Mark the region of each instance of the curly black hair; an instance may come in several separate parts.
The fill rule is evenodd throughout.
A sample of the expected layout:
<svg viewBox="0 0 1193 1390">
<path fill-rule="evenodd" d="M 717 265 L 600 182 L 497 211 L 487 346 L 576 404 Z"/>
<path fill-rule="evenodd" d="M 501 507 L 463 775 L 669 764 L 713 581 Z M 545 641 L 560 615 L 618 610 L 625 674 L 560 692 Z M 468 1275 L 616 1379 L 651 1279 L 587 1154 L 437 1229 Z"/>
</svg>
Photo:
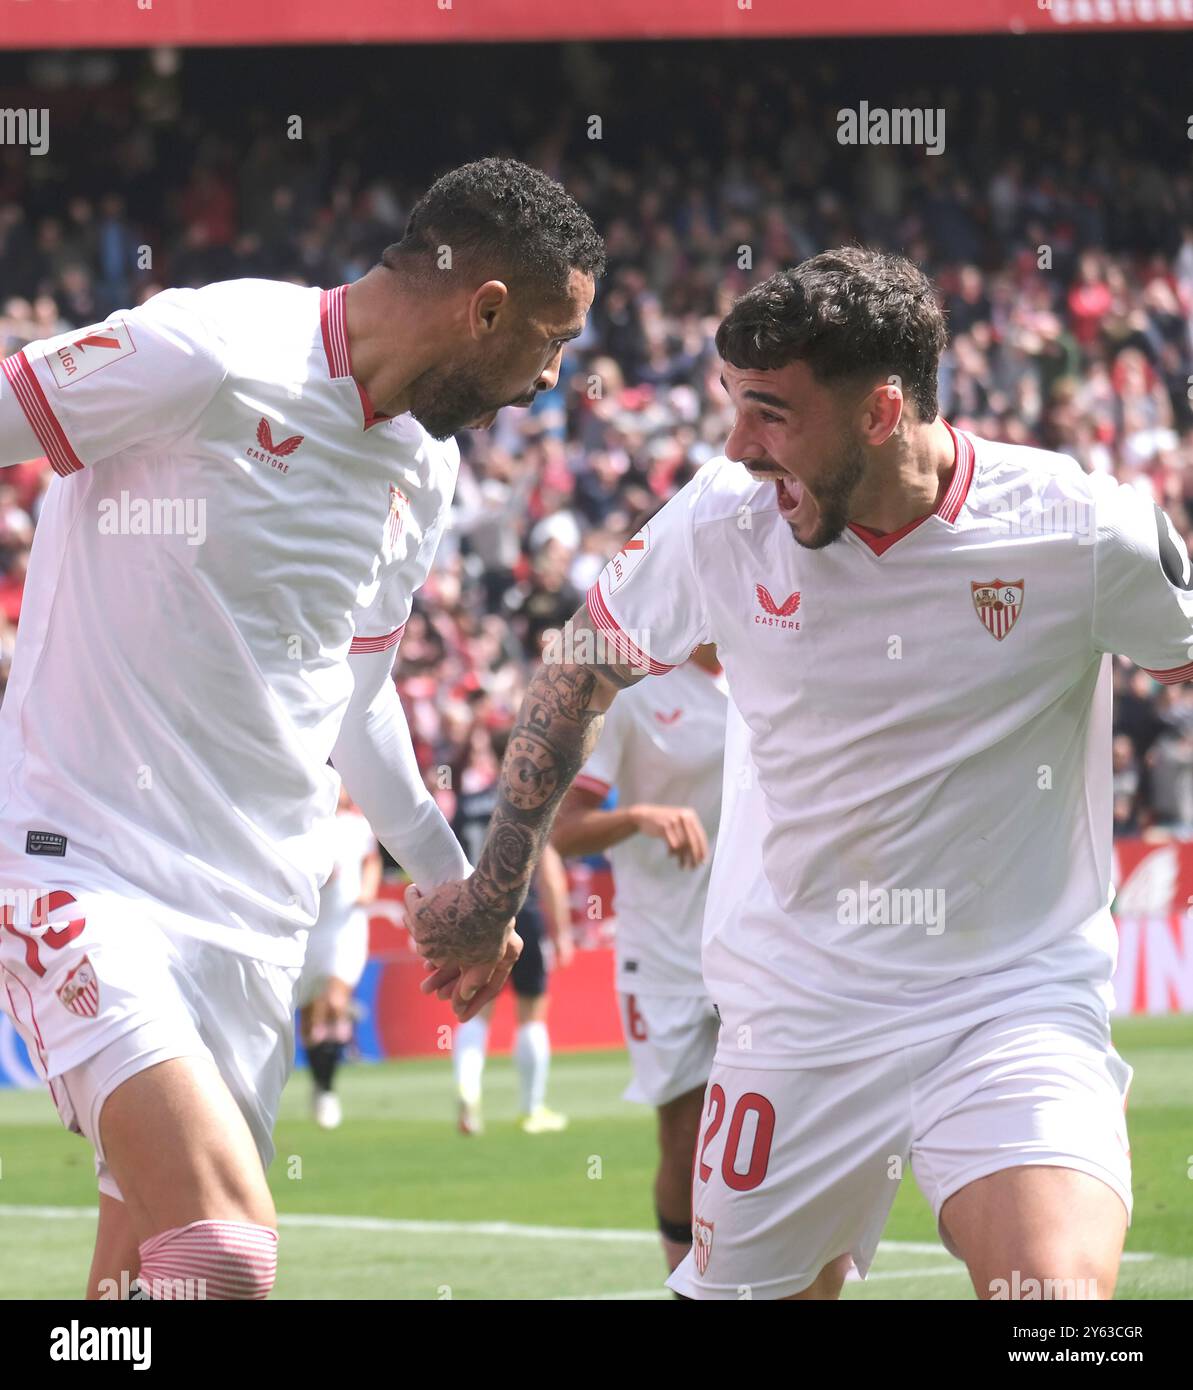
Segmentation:
<svg viewBox="0 0 1193 1390">
<path fill-rule="evenodd" d="M 587 214 L 558 183 L 539 170 L 513 159 L 490 157 L 451 170 L 438 179 L 414 205 L 401 241 L 385 249 L 381 263 L 429 280 L 441 265 L 441 248 L 450 248 L 452 268 L 466 267 L 528 289 L 534 297 L 566 298 L 570 272 L 575 269 L 598 278 L 605 269 L 604 245 Z"/>
<path fill-rule="evenodd" d="M 741 369 L 775 370 L 797 360 L 806 362 L 816 379 L 825 383 L 865 375 L 897 375 L 922 420 L 931 422 L 938 414 L 937 377 L 939 358 L 947 339 L 943 314 L 928 278 L 906 257 L 846 246 L 819 254 L 758 284 L 737 299 L 716 333 L 716 348 L 722 359 Z"/>
</svg>

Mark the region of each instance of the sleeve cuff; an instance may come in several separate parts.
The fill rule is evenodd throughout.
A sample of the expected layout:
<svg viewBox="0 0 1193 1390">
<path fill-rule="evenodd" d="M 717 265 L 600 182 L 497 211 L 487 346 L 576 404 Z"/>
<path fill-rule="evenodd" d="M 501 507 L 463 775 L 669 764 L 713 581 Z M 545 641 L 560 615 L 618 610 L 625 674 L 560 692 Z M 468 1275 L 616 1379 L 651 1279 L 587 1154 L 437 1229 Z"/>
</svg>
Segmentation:
<svg viewBox="0 0 1193 1390">
<path fill-rule="evenodd" d="M 404 632 L 406 623 L 388 634 L 373 636 L 357 636 L 352 638 L 349 650 L 349 655 L 380 652 L 395 647 L 399 642 Z"/>
<path fill-rule="evenodd" d="M 1165 670 L 1156 670 L 1145 667 L 1141 668 L 1154 679 L 1163 684 L 1175 684 L 1193 680 L 1193 661 L 1179 667 Z"/>
<path fill-rule="evenodd" d="M 84 465 L 73 449 L 61 425 L 53 413 L 40 383 L 23 349 L 0 362 L 1 367 L 26 418 L 54 471 L 63 477 L 82 469 Z"/>
<path fill-rule="evenodd" d="M 657 661 L 641 650 L 625 633 L 611 613 L 601 592 L 598 579 L 589 590 L 586 597 L 586 604 L 589 615 L 595 627 L 609 639 L 619 662 L 654 675 L 662 675 L 675 668 L 675 663 L 669 664 Z"/>
</svg>

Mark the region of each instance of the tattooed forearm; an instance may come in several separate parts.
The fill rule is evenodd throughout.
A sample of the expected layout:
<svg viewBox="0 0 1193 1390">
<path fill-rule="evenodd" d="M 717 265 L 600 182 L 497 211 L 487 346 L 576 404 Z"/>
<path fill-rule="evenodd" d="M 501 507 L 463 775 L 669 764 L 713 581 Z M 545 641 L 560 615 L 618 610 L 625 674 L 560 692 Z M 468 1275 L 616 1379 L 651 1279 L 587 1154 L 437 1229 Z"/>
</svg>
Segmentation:
<svg viewBox="0 0 1193 1390">
<path fill-rule="evenodd" d="M 518 723 L 511 737 L 503 771 L 502 792 L 511 809 L 530 814 L 547 804 L 554 804 L 579 769 L 595 741 L 596 734 L 590 732 L 595 721 L 598 730 L 602 711 L 591 708 L 598 681 L 592 672 L 578 668 L 542 666 L 533 679 Z"/>
<path fill-rule="evenodd" d="M 499 799 L 473 876 L 457 886 L 460 891 L 420 912 L 419 945 L 429 959 L 484 960 L 492 954 L 493 940 L 521 907 L 563 796 L 597 741 L 606 708 L 619 690 L 634 683 L 646 673 L 632 667 L 547 661 L 534 674 L 507 747 L 500 775 Z M 583 611 L 572 620 L 573 630 L 588 623 Z"/>
<path fill-rule="evenodd" d="M 592 705 L 598 682 L 593 673 L 543 666 L 535 675 L 509 745 L 502 771 L 500 796 L 476 873 L 497 891 L 508 894 L 514 913 L 521 905 L 562 797 L 595 745 L 603 720 L 603 709 Z"/>
<path fill-rule="evenodd" d="M 464 962 L 486 959 L 492 952 L 494 937 L 517 912 L 525 899 L 534 869 L 547 841 L 554 814 L 574 776 L 593 748 L 604 715 L 600 709 L 587 708 L 577 690 L 595 691 L 596 681 L 591 676 L 576 682 L 574 673 L 543 665 L 534 676 L 506 751 L 501 772 L 499 802 L 491 821 L 476 869 L 451 902 L 422 911 L 419 943 L 428 959 L 452 958 Z"/>
</svg>

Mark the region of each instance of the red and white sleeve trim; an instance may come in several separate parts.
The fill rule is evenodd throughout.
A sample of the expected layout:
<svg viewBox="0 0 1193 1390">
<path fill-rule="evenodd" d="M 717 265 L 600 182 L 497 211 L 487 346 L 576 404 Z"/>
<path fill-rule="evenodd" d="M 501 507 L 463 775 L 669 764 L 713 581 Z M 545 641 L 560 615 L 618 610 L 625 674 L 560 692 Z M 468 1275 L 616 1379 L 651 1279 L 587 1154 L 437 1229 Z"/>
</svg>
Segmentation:
<svg viewBox="0 0 1193 1390">
<path fill-rule="evenodd" d="M 598 778 L 581 772 L 574 779 L 572 783 L 573 787 L 593 794 L 603 799 L 611 789 L 611 785 Z"/>
<path fill-rule="evenodd" d="M 1180 667 L 1167 670 L 1153 670 L 1149 668 L 1142 668 L 1156 680 L 1163 684 L 1174 684 L 1193 680 L 1193 661 Z"/>
<path fill-rule="evenodd" d="M 352 639 L 349 650 L 350 654 L 374 653 L 387 650 L 397 645 L 405 629 L 405 623 L 390 633 L 385 635 L 366 637 L 357 636 Z"/>
<path fill-rule="evenodd" d="M 40 383 L 23 350 L 1 361 L 0 366 L 13 389 L 14 394 L 54 471 L 63 477 L 83 469 L 84 464 L 76 455 L 65 433 L 50 407 Z"/>
<path fill-rule="evenodd" d="M 596 628 L 608 636 L 621 663 L 645 670 L 652 675 L 660 675 L 674 669 L 674 664 L 661 663 L 651 658 L 633 643 L 620 627 L 612 615 L 601 593 L 598 580 L 588 591 L 586 601 L 588 612 Z"/>
</svg>

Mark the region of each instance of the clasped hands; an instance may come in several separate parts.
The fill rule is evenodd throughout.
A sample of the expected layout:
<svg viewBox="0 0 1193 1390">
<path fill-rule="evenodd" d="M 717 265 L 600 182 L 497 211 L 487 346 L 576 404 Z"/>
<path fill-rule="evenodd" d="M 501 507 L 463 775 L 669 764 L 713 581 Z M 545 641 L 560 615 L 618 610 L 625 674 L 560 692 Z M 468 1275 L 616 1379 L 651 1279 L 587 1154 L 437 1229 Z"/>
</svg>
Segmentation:
<svg viewBox="0 0 1193 1390">
<path fill-rule="evenodd" d="M 406 925 L 430 972 L 419 986 L 424 994 L 436 993 L 440 999 L 448 1000 L 461 1023 L 473 1017 L 500 993 L 523 948 L 513 917 L 495 917 L 478 903 L 475 894 L 469 891 L 469 879 L 444 883 L 424 895 L 413 883 L 405 895 Z"/>
</svg>

